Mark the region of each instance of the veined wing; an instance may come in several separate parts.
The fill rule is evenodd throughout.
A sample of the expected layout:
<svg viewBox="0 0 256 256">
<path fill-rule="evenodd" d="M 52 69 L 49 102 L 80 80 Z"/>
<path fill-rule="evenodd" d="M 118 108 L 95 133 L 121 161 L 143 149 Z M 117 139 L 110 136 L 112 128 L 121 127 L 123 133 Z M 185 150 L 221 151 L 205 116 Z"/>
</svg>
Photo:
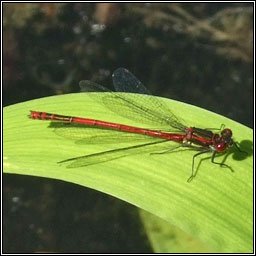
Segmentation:
<svg viewBox="0 0 256 256">
<path fill-rule="evenodd" d="M 165 130 L 170 130 L 170 126 L 175 130 L 179 130 L 184 131 L 186 127 L 178 121 L 178 119 L 170 110 L 159 98 L 146 95 L 144 94 L 149 94 L 148 90 L 145 87 L 140 81 L 127 70 L 122 68 L 118 68 L 113 74 L 113 82 L 116 90 L 123 92 L 129 92 L 124 94 L 122 93 L 115 93 L 109 90 L 102 86 L 90 81 L 85 80 L 80 82 L 79 84 L 83 91 L 94 91 L 109 92 L 101 98 L 101 100 L 105 106 L 113 112 L 119 115 L 129 119 L 142 122 L 146 124 L 154 125 L 156 127 L 165 127 Z M 136 95 L 130 94 L 128 93 L 136 93 Z M 96 97 L 95 95 L 91 97 Z"/>
</svg>

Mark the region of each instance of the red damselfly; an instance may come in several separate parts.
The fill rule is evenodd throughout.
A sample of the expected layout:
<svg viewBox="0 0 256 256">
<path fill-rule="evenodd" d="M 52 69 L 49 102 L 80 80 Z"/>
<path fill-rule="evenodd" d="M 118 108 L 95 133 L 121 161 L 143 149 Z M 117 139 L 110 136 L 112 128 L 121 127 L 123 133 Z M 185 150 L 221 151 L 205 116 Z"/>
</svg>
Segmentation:
<svg viewBox="0 0 256 256">
<path fill-rule="evenodd" d="M 192 157 L 192 173 L 187 181 L 190 182 L 196 175 L 194 168 L 195 158 L 202 154 L 212 152 L 211 161 L 212 163 L 232 169 L 231 167 L 223 163 L 216 162 L 215 159 L 217 153 L 225 152 L 229 148 L 234 145 L 240 152 L 242 152 L 232 138 L 232 130 L 227 128 L 222 129 L 220 133 L 215 133 L 209 129 L 204 129 L 193 127 L 188 127 L 181 123 L 175 115 L 156 97 L 150 97 L 153 107 L 149 108 L 143 104 L 142 96 L 137 101 L 127 95 L 109 91 L 109 90 L 95 83 L 86 80 L 80 82 L 81 88 L 86 91 L 102 91 L 110 93 L 106 104 L 108 107 L 113 105 L 117 108 L 115 111 L 124 116 L 131 119 L 137 118 L 160 125 L 166 128 L 160 129 L 155 129 L 143 128 L 105 121 L 86 118 L 47 113 L 46 112 L 32 111 L 29 117 L 33 119 L 44 120 L 55 122 L 67 123 L 71 125 L 81 125 L 85 127 L 98 128 L 105 129 L 109 134 L 110 130 L 115 130 L 123 134 L 137 134 L 144 137 L 150 137 L 156 139 L 148 143 L 101 152 L 64 160 L 58 163 L 73 161 L 79 161 L 80 165 L 75 165 L 76 167 L 85 166 L 87 161 L 96 157 L 99 159 L 103 156 L 107 161 L 108 156 L 113 155 L 120 151 L 127 151 L 131 149 L 157 144 L 169 141 L 173 141 L 179 143 L 177 147 L 166 150 L 159 153 L 164 153 L 180 147 L 187 147 L 200 151 Z M 141 94 L 150 94 L 141 82 L 126 69 L 120 68 L 113 73 L 113 83 L 117 92 L 125 92 Z M 114 140 L 119 140 L 120 136 L 111 138 Z"/>
</svg>

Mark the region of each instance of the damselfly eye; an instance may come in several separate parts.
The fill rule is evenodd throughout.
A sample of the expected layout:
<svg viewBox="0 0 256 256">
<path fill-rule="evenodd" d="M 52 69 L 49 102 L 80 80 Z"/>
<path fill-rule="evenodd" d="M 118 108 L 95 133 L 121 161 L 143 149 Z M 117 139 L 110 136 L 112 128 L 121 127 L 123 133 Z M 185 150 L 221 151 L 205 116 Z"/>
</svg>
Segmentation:
<svg viewBox="0 0 256 256">
<path fill-rule="evenodd" d="M 217 144 L 215 148 L 217 152 L 221 152 L 225 150 L 227 148 L 227 144 L 225 142 L 221 142 Z"/>
<path fill-rule="evenodd" d="M 231 130 L 227 128 L 227 129 L 222 130 L 221 134 L 223 137 L 227 137 L 231 138 L 232 136 L 232 131 Z"/>
</svg>

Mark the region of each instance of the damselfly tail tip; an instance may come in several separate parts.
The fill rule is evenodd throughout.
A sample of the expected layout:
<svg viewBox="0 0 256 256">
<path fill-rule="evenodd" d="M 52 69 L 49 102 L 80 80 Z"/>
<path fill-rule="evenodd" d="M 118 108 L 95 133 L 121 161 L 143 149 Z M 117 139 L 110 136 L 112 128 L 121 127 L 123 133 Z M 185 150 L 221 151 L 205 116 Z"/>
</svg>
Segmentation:
<svg viewBox="0 0 256 256">
<path fill-rule="evenodd" d="M 29 116 L 27 117 L 32 118 L 31 115 L 31 113 L 34 111 L 30 110 L 30 114 L 26 116 Z"/>
</svg>

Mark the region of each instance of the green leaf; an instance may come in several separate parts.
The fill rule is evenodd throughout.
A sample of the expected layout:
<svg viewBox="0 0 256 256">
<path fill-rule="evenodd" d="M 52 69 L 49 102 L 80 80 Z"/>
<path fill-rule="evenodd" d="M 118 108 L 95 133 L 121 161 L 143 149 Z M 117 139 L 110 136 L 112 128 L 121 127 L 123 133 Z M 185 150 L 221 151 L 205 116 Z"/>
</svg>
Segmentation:
<svg viewBox="0 0 256 256">
<path fill-rule="evenodd" d="M 49 125 L 49 121 L 32 120 L 28 118 L 31 110 L 84 117 L 132 125 L 143 126 L 139 121 L 130 121 L 119 115 L 115 114 L 85 93 L 80 93 L 44 98 L 14 105 L 4 108 L 3 125 L 3 156 L 4 172 L 9 173 L 21 174 L 58 179 L 78 184 L 95 189 L 114 196 L 139 207 L 159 217 L 184 231 L 202 242 L 212 252 L 249 253 L 253 251 L 253 170 L 252 145 L 252 130 L 227 118 L 184 103 L 163 99 L 166 105 L 182 118 L 185 123 L 192 126 L 204 128 L 219 128 L 223 124 L 232 129 L 235 140 L 248 155 L 238 152 L 235 148 L 230 149 L 228 153 L 216 157 L 216 161 L 220 162 L 224 160 L 225 164 L 230 165 L 235 172 L 211 163 L 211 155 L 204 154 L 196 158 L 196 164 L 198 171 L 196 178 L 190 183 L 186 182 L 191 173 L 192 158 L 196 151 L 191 150 L 178 150 L 163 154 L 148 154 L 153 147 L 159 152 L 163 151 L 162 144 L 151 146 L 144 150 L 139 148 L 132 150 L 125 158 L 120 155 L 114 160 L 76 168 L 68 168 L 68 163 L 57 164 L 59 161 L 88 154 L 134 145 L 132 141 L 122 144 L 121 136 L 117 136 L 116 140 L 113 144 L 94 143 L 80 143 L 62 136 L 56 135 L 55 129 Z M 167 142 L 167 147 L 173 147 L 178 144 Z M 154 247 L 157 251 L 161 251 L 161 245 Z M 92 127 L 91 132 L 95 132 Z M 153 96 L 144 96 L 149 98 Z"/>
</svg>

